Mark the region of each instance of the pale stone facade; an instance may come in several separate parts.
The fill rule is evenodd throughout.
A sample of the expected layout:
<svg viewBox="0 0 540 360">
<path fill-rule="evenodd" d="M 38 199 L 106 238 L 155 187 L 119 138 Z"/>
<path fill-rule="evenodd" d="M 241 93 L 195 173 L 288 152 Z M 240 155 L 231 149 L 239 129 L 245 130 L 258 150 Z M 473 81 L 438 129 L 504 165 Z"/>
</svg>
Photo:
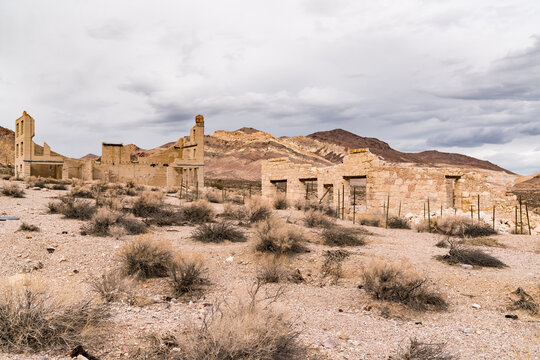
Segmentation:
<svg viewBox="0 0 540 360">
<path fill-rule="evenodd" d="M 273 197 L 278 192 L 284 192 L 290 201 L 306 201 L 327 204 L 335 208 L 343 206 L 346 219 L 352 213 L 355 202 L 355 213 L 382 214 L 390 197 L 390 214 L 397 215 L 401 206 L 401 214 L 411 213 L 416 214 L 423 212 L 429 197 L 431 210 L 450 209 L 460 209 L 464 212 L 470 211 L 471 205 L 476 214 L 479 194 L 481 211 L 489 213 L 494 205 L 507 207 L 515 204 L 515 196 L 507 195 L 506 188 L 515 181 L 516 176 L 508 173 L 479 169 L 472 169 L 446 166 L 436 167 L 421 166 L 409 163 L 390 163 L 373 154 L 367 149 L 351 150 L 342 163 L 334 166 L 319 168 L 304 164 L 294 164 L 283 158 L 267 160 L 262 166 L 262 194 L 266 197 Z"/>
<path fill-rule="evenodd" d="M 132 182 L 143 185 L 175 187 L 182 185 L 188 187 L 204 187 L 204 119 L 202 115 L 197 115 L 195 119 L 195 125 L 191 130 L 189 136 L 181 138 L 173 145 L 168 148 L 143 157 L 132 157 L 130 147 L 115 143 L 102 143 L 102 156 L 96 160 L 81 160 L 64 157 L 56 154 L 52 154 L 48 145 L 44 143 L 43 152 L 32 140 L 35 135 L 35 120 L 25 112 L 22 117 L 16 120 L 15 127 L 15 173 L 17 177 L 37 176 L 67 179 L 78 178 L 86 181 L 99 180 L 109 182 Z"/>
</svg>

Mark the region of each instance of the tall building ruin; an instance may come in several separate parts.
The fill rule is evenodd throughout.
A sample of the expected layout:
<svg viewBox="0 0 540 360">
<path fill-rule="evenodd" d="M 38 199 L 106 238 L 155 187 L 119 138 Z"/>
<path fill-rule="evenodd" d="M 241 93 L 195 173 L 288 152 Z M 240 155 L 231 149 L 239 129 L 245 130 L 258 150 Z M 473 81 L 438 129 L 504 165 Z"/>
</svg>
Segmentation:
<svg viewBox="0 0 540 360">
<path fill-rule="evenodd" d="M 43 147 L 34 143 L 33 138 L 35 134 L 35 120 L 25 111 L 22 116 L 15 121 L 15 175 L 22 178 L 33 176 L 47 177 L 59 179 L 80 179 L 85 181 L 98 180 L 109 182 L 125 182 L 132 181 L 137 184 L 153 186 L 174 187 L 182 185 L 186 187 L 204 187 L 204 117 L 200 115 L 195 116 L 195 125 L 191 128 L 189 136 L 179 138 L 173 145 L 165 149 L 155 151 L 147 156 L 139 155 L 133 155 L 130 146 L 119 143 L 102 142 L 102 156 L 95 160 L 87 160 L 73 159 L 54 153 L 45 142 Z"/>
</svg>

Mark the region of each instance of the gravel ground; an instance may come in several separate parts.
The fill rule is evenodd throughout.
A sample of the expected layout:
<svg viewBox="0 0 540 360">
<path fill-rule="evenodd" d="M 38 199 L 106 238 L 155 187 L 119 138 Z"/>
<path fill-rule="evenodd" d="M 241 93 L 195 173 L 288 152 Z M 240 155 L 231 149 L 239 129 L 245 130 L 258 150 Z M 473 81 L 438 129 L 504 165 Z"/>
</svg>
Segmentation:
<svg viewBox="0 0 540 360">
<path fill-rule="evenodd" d="M 344 277 L 335 285 L 321 277 L 322 253 L 330 248 L 317 242 L 317 230 L 306 229 L 311 235 L 310 252 L 292 257 L 287 265 L 292 269 L 299 269 L 307 281 L 302 284 L 286 283 L 286 293 L 280 300 L 280 307 L 286 310 L 302 332 L 299 339 L 325 359 L 386 359 L 413 338 L 428 342 L 445 342 L 447 351 L 462 359 L 540 359 L 540 319 L 521 311 L 509 311 L 513 292 L 519 286 L 540 301 L 540 236 L 497 235 L 497 239 L 505 248 L 482 248 L 508 265 L 505 269 L 468 269 L 439 262 L 434 257 L 448 251 L 434 246 L 440 238 L 436 235 L 420 233 L 410 230 L 391 230 L 367 228 L 371 233 L 366 246 L 351 248 L 352 255 L 344 262 Z M 101 359 L 129 358 L 125 354 L 139 345 L 142 335 L 176 329 L 177 325 L 200 320 L 207 304 L 242 297 L 253 282 L 261 256 L 254 252 L 253 239 L 245 243 L 207 244 L 196 243 L 189 238 L 193 226 L 155 228 L 152 232 L 155 237 L 169 239 L 178 252 L 201 254 L 206 262 L 211 285 L 202 295 L 168 302 L 158 300 L 170 294 L 165 280 L 152 280 L 135 284 L 142 300 L 137 306 L 118 303 L 110 305 L 111 316 L 101 336 L 102 345 L 88 349 Z M 20 277 L 24 270 L 40 262 L 44 265 L 33 273 L 59 287 L 65 285 L 89 295 L 89 280 L 117 264 L 115 253 L 132 235 L 116 239 L 80 235 L 81 221 L 63 219 L 61 215 L 47 214 L 46 207 L 48 201 L 66 191 L 26 190 L 26 198 L 16 199 L 0 196 L 0 214 L 21 217 L 20 221 L 0 222 L 0 277 Z M 432 283 L 450 302 L 450 310 L 440 313 L 418 313 L 396 305 L 374 301 L 359 287 L 361 268 L 373 259 L 408 262 L 422 275 L 430 278 Z M 62 356 L 47 354 L 27 354 L 11 355 L 0 352 L 0 359 L 68 359 Z M 37 233 L 16 232 L 22 221 L 40 226 L 41 231 Z M 303 213 L 291 210 L 275 212 L 280 216 L 299 223 Z M 506 319 L 505 314 L 518 314 L 519 320 Z M 52 245 L 56 250 L 51 255 L 45 250 Z M 222 205 L 214 205 L 219 212 Z M 171 203 L 179 201 L 169 197 Z M 345 227 L 353 224 L 342 222 Z"/>
</svg>

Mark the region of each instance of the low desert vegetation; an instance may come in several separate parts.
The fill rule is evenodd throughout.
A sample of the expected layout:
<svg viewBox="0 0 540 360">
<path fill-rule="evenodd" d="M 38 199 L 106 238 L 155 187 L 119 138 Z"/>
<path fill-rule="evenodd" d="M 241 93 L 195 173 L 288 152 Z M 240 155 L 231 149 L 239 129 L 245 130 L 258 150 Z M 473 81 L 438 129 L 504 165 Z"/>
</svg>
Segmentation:
<svg viewBox="0 0 540 360">
<path fill-rule="evenodd" d="M 437 292 L 429 288 L 429 284 L 428 280 L 417 275 L 415 271 L 407 264 L 401 263 L 376 262 L 374 261 L 364 268 L 362 276 L 363 282 L 363 287 L 374 299 L 394 302 L 403 304 L 412 309 L 418 311 L 439 311 L 446 310 L 448 305 L 445 299 Z"/>
<path fill-rule="evenodd" d="M 407 219 L 395 216 L 392 216 L 388 218 L 388 223 L 387 221 L 388 228 L 397 229 L 410 229 L 411 227 Z"/>
<path fill-rule="evenodd" d="M 235 205 L 230 203 L 226 203 L 225 205 L 224 203 L 224 209 L 222 213 L 220 214 L 223 218 L 231 220 L 237 220 L 242 221 L 247 219 L 247 211 L 245 206 Z"/>
<path fill-rule="evenodd" d="M 540 312 L 540 308 L 539 304 L 535 301 L 533 297 L 524 291 L 520 286 L 513 294 L 518 295 L 518 300 L 514 301 L 510 309 L 517 310 L 524 310 L 528 312 L 533 315 L 538 315 Z"/>
<path fill-rule="evenodd" d="M 445 350 L 446 344 L 442 343 L 427 343 L 421 342 L 416 339 L 410 339 L 410 344 L 404 349 L 400 349 L 397 355 L 389 357 L 389 360 L 452 360 L 457 358 L 452 355 L 448 354 Z"/>
<path fill-rule="evenodd" d="M 384 227 L 385 225 L 385 219 L 383 216 L 379 215 L 371 215 L 368 214 L 364 215 L 359 215 L 356 217 L 356 221 L 361 225 L 377 227 Z"/>
<path fill-rule="evenodd" d="M 462 244 L 454 241 L 449 241 L 450 248 L 448 254 L 442 256 L 438 256 L 437 259 L 452 264 L 465 264 L 482 267 L 486 267 L 503 268 L 508 266 L 498 259 L 478 249 L 471 249 L 466 247 Z"/>
<path fill-rule="evenodd" d="M 326 215 L 326 214 L 319 210 L 308 210 L 305 214 L 304 220 L 305 226 L 312 228 L 329 228 L 335 225 L 335 221 Z"/>
<path fill-rule="evenodd" d="M 38 226 L 24 222 L 20 225 L 18 231 L 33 232 L 39 232 L 40 230 L 40 228 Z"/>
<path fill-rule="evenodd" d="M 261 284 L 259 281 L 256 287 L 249 290 L 249 301 L 239 301 L 229 304 L 219 304 L 213 307 L 204 317 L 201 326 L 194 323 L 188 324 L 178 333 L 155 337 L 150 346 L 136 352 L 132 358 L 137 359 L 192 360 L 286 360 L 303 360 L 308 358 L 308 351 L 298 340 L 300 333 L 288 318 L 287 314 L 279 310 L 275 305 L 280 293 L 272 294 L 260 294 Z"/>
<path fill-rule="evenodd" d="M 324 261 L 321 268 L 321 273 L 323 277 L 328 277 L 332 278 L 333 283 L 337 283 L 338 280 L 342 277 L 343 273 L 342 264 L 344 260 L 350 256 L 350 254 L 348 251 L 339 249 L 341 250 L 329 250 L 324 252 Z"/>
<path fill-rule="evenodd" d="M 237 228 L 230 222 L 220 222 L 216 223 L 208 223 L 199 225 L 192 233 L 191 238 L 197 241 L 216 243 L 220 243 L 225 241 L 238 242 L 243 242 L 247 241 L 247 238 L 243 232 Z"/>
<path fill-rule="evenodd" d="M 87 299 L 82 299 L 72 291 L 70 296 L 66 296 L 67 288 L 62 292 L 53 292 L 40 281 L 34 280 L 27 280 L 20 283 L 1 283 L 0 288 L 0 350 L 7 352 L 36 352 L 65 350 L 84 341 L 92 328 L 96 327 L 105 317 L 107 312 Z"/>
<path fill-rule="evenodd" d="M 82 229 L 88 234 L 99 236 L 110 236 L 113 232 L 112 230 L 114 226 L 122 228 L 127 234 L 136 235 L 146 232 L 146 225 L 142 222 L 136 219 L 133 215 L 111 210 L 108 208 L 103 207 L 98 209 L 88 223 L 84 225 Z"/>
<path fill-rule="evenodd" d="M 303 253 L 309 251 L 304 244 L 307 240 L 302 230 L 275 217 L 271 217 L 266 220 L 258 224 L 256 230 L 256 235 L 257 241 L 256 246 L 256 250 L 262 252 L 267 252 L 280 255 L 285 254 Z"/>
<path fill-rule="evenodd" d="M 271 216 L 272 212 L 270 206 L 267 201 L 259 197 L 253 197 L 247 201 L 245 206 L 247 219 L 250 223 L 254 223 L 267 220 Z"/>
<path fill-rule="evenodd" d="M 284 210 L 288 208 L 289 208 L 289 203 L 285 195 L 284 194 L 280 194 L 274 198 L 273 201 L 273 205 L 274 209 L 279 210 Z"/>
<path fill-rule="evenodd" d="M 182 208 L 181 212 L 183 220 L 191 224 L 198 224 L 207 223 L 213 221 L 215 214 L 213 209 L 207 201 L 202 200 L 198 200 L 187 205 Z"/>
<path fill-rule="evenodd" d="M 224 195 L 223 190 L 221 190 L 214 188 L 208 188 L 205 193 L 205 199 L 211 203 L 223 203 L 224 201 Z"/>
<path fill-rule="evenodd" d="M 71 196 L 64 196 L 60 198 L 60 201 L 52 202 L 48 203 L 49 213 L 59 213 L 63 214 L 67 218 L 72 219 L 87 220 L 91 218 L 95 213 L 97 211 L 97 207 L 89 200 L 77 199 Z"/>
<path fill-rule="evenodd" d="M 173 290 L 175 296 L 180 296 L 197 291 L 202 290 L 203 286 L 209 282 L 206 276 L 206 269 L 202 258 L 195 256 L 187 256 L 177 256 L 169 266 L 168 272 L 169 282 Z"/>
<path fill-rule="evenodd" d="M 257 273 L 256 275 L 257 279 L 264 283 L 278 283 L 285 279 L 287 275 L 287 271 L 284 262 L 285 261 L 282 257 L 278 256 L 271 255 L 266 257 L 259 262 L 257 269 Z"/>
<path fill-rule="evenodd" d="M 90 284 L 91 290 L 98 294 L 104 302 L 108 303 L 121 300 L 123 298 L 128 298 L 133 297 L 131 290 L 132 284 L 131 279 L 124 276 L 117 270 L 109 270 L 104 272 L 101 276 L 91 279 Z"/>
<path fill-rule="evenodd" d="M 430 220 L 425 219 L 416 225 L 416 230 L 419 232 L 429 232 L 430 223 L 431 221 L 431 232 L 451 236 L 466 238 L 484 237 L 498 234 L 492 227 L 492 226 L 482 221 L 478 222 L 464 216 L 451 216 L 453 217 L 442 218 L 438 217 Z"/>
<path fill-rule="evenodd" d="M 132 207 L 132 211 L 135 216 L 143 218 L 147 218 L 152 217 L 159 213 L 164 205 L 163 193 L 158 192 L 144 191 L 141 195 L 137 197 L 133 203 Z"/>
<path fill-rule="evenodd" d="M 2 189 L 2 193 L 3 195 L 15 198 L 23 198 L 25 194 L 24 190 L 16 184 L 12 184 L 8 185 L 4 185 Z"/>
<path fill-rule="evenodd" d="M 71 190 L 69 194 L 73 197 L 80 198 L 92 199 L 95 198 L 95 194 L 91 187 L 85 186 L 74 186 Z"/>
<path fill-rule="evenodd" d="M 157 277 L 166 277 L 171 264 L 174 258 L 172 248 L 170 243 L 161 240 L 157 240 L 150 236 L 141 236 L 125 244 L 120 250 L 119 257 L 124 274 L 130 276 L 136 276 L 143 279 Z"/>
<path fill-rule="evenodd" d="M 354 228 L 350 228 L 334 226 L 325 229 L 321 234 L 325 245 L 332 246 L 361 246 L 366 244 L 365 236 L 361 231 Z"/>
</svg>

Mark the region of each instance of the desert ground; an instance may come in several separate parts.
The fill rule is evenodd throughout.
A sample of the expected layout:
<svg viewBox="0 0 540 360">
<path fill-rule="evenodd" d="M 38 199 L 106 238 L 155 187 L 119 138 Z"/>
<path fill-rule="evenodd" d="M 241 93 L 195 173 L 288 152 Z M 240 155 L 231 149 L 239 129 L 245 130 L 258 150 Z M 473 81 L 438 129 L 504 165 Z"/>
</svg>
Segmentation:
<svg viewBox="0 0 540 360">
<path fill-rule="evenodd" d="M 540 317 L 525 310 L 511 308 L 517 296 L 513 293 L 519 286 L 539 302 L 540 298 L 540 237 L 503 234 L 490 236 L 499 246 L 468 245 L 500 259 L 508 267 L 498 268 L 452 265 L 437 260 L 435 256 L 447 254 L 448 249 L 434 246 L 445 236 L 404 229 L 388 229 L 366 226 L 365 245 L 345 247 L 350 255 L 343 261 L 341 276 L 337 280 L 321 275 L 325 251 L 345 248 L 326 246 L 321 239 L 322 228 L 307 228 L 304 223 L 304 211 L 289 208 L 285 210 L 272 210 L 273 215 L 305 234 L 308 251 L 278 258 L 284 272 L 291 273 L 298 269 L 305 281 L 297 283 L 283 279 L 277 283 L 263 284 L 264 293 L 284 292 L 272 305 L 285 315 L 298 334 L 296 341 L 307 350 L 304 359 L 380 359 L 397 358 L 413 339 L 429 344 L 445 344 L 444 352 L 458 359 L 540 359 Z M 98 236 L 81 233 L 81 229 L 89 220 L 67 219 L 61 214 L 49 214 L 48 204 L 69 193 L 71 186 L 65 190 L 26 188 L 23 199 L 0 195 L 0 216 L 13 216 L 21 219 L 0 222 L 0 275 L 5 283 L 15 283 L 33 279 L 61 296 L 85 299 L 106 310 L 108 315 L 90 331 L 87 342 L 79 344 L 98 359 L 129 359 L 144 351 L 152 334 L 172 333 L 189 324 L 200 325 L 205 316 L 220 304 L 232 304 L 247 299 L 268 256 L 256 250 L 257 224 L 237 227 L 248 237 L 246 242 L 204 243 L 191 238 L 197 225 L 150 226 L 145 235 L 130 235 L 119 232 L 116 236 Z M 106 303 L 93 289 L 91 283 L 105 272 L 121 267 L 119 253 L 124 246 L 140 236 L 169 242 L 176 253 L 198 258 L 204 265 L 207 282 L 195 291 L 178 296 L 174 295 L 166 278 L 132 279 L 129 283 L 130 301 L 122 297 Z M 395 262 L 413 270 L 422 278 L 428 278 L 430 288 L 438 291 L 449 305 L 444 311 L 420 311 L 399 303 L 375 299 L 364 288 L 363 271 L 377 261 L 382 264 Z M 77 343 L 53 348 L 10 350 L 4 344 L 0 349 L 0 358 L 9 360 L 68 359 L 71 347 Z M 164 193 L 165 203 L 171 206 L 187 206 L 177 195 Z M 38 226 L 38 232 L 19 231 L 22 222 Z M 210 203 L 217 215 L 224 210 L 224 204 Z M 350 222 L 337 220 L 337 226 L 360 228 Z M 1 186 L 17 185 L 25 189 L 26 183 L 6 181 Z M 165 355 L 146 355 L 148 359 L 166 359 Z M 518 315 L 516 319 L 505 315 Z"/>
</svg>

